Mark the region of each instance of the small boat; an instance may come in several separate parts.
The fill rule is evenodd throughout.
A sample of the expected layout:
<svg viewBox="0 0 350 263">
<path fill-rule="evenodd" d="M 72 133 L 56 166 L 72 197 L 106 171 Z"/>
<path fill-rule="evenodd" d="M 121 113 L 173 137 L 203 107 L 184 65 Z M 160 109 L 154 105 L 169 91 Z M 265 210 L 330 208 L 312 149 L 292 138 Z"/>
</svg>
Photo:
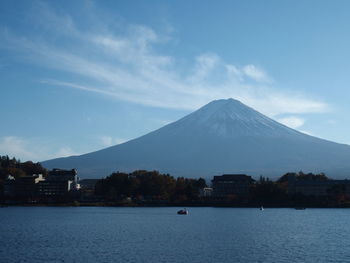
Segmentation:
<svg viewBox="0 0 350 263">
<path fill-rule="evenodd" d="M 303 207 L 295 207 L 295 210 L 305 210 L 307 208 Z"/>
<path fill-rule="evenodd" d="M 188 215 L 188 211 L 185 209 L 181 210 L 180 209 L 177 213 L 177 214 L 182 215 Z"/>
<path fill-rule="evenodd" d="M 260 209 L 262 212 L 264 210 L 263 206 L 261 206 Z"/>
</svg>

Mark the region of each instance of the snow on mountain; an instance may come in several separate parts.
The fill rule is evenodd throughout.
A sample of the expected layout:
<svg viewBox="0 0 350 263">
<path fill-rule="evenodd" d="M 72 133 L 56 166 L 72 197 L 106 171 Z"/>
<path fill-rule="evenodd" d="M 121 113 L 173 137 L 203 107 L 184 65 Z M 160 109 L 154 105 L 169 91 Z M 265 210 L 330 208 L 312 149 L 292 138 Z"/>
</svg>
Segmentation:
<svg viewBox="0 0 350 263">
<path fill-rule="evenodd" d="M 234 99 L 229 99 L 225 100 L 217 100 L 211 102 L 205 106 L 174 123 L 170 124 L 168 129 L 177 130 L 184 132 L 184 130 L 198 132 L 204 129 L 206 133 L 210 133 L 218 136 L 230 138 L 242 136 L 284 136 L 287 134 L 296 134 L 298 132 L 287 127 L 275 121 Z"/>
<path fill-rule="evenodd" d="M 252 175 L 262 175 L 274 178 L 290 171 L 323 172 L 336 177 L 346 177 L 350 171 L 350 146 L 335 143 L 307 135 L 287 127 L 275 121 L 234 99 L 213 101 L 181 119 L 143 136 L 125 143 L 83 155 L 49 160 L 42 163 L 46 168 L 77 168 L 81 177 L 88 178 L 95 178 L 107 176 L 114 171 L 132 171 L 138 169 L 158 170 L 175 176 L 202 177 L 210 178 L 214 175 L 225 173 L 246 173 Z"/>
</svg>

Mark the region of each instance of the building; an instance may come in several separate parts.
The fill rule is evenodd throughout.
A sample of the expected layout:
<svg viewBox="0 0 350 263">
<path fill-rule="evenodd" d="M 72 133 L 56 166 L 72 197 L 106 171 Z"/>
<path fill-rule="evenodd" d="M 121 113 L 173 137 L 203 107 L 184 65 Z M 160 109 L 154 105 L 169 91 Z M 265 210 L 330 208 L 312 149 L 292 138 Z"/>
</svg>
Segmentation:
<svg viewBox="0 0 350 263">
<path fill-rule="evenodd" d="M 79 201 L 82 202 L 96 202 L 100 201 L 99 197 L 95 196 L 95 187 L 98 181 L 102 180 L 100 179 L 84 179 L 79 181 L 80 187 L 80 196 Z"/>
<path fill-rule="evenodd" d="M 60 196 L 64 196 L 71 192 L 79 190 L 80 186 L 78 183 L 78 178 L 76 169 L 68 170 L 58 169 L 54 169 L 49 171 L 48 175 L 45 180 L 38 184 L 38 194 L 41 196 L 51 197 Z"/>
<path fill-rule="evenodd" d="M 37 196 L 38 192 L 38 188 L 37 187 L 41 182 L 45 181 L 45 180 L 42 174 L 37 175 L 35 174 L 31 176 L 27 176 L 19 177 L 16 180 L 13 176 L 9 175 L 5 181 L 4 184 L 4 195 L 7 197 L 34 198 L 33 197 Z"/>
<path fill-rule="evenodd" d="M 39 183 L 38 186 L 38 194 L 41 196 L 48 196 L 52 197 L 53 196 L 62 196 L 67 195 L 71 188 L 71 184 L 69 181 L 65 180 L 59 181 L 60 180 L 53 181 L 49 180 L 45 180 L 45 181 Z"/>
<path fill-rule="evenodd" d="M 288 179 L 288 194 L 291 195 L 298 194 L 302 194 L 306 196 L 327 196 L 339 193 L 342 193 L 350 196 L 350 180 L 329 180 L 331 179 L 323 180 L 316 180 L 308 179 L 310 180 L 300 179 L 291 176 Z"/>
<path fill-rule="evenodd" d="M 208 197 L 212 196 L 213 190 L 213 188 L 207 187 L 200 189 L 199 194 L 200 197 Z"/>
<path fill-rule="evenodd" d="M 75 190 L 79 187 L 78 182 L 79 179 L 77 175 L 77 170 L 75 169 L 67 170 L 54 168 L 53 170 L 49 171 L 48 175 L 47 180 L 52 181 L 70 181 L 70 187 L 72 187 L 68 190 Z"/>
<path fill-rule="evenodd" d="M 77 171 L 74 169 L 70 170 L 52 169 L 45 178 L 41 174 L 37 175 L 26 176 L 15 178 L 10 175 L 7 178 L 4 183 L 4 197 L 11 198 L 30 199 L 32 200 L 40 198 L 41 199 L 47 197 L 52 197 L 59 196 L 57 197 L 67 196 L 67 194 L 75 193 L 79 190 L 80 186 L 78 183 Z"/>
<path fill-rule="evenodd" d="M 247 197 L 249 194 L 249 189 L 251 185 L 254 181 L 251 177 L 244 174 L 223 174 L 225 175 L 218 176 L 214 176 L 213 181 L 212 179 L 213 196 L 218 197 L 226 197 L 230 195 L 234 195 L 240 197 Z"/>
<path fill-rule="evenodd" d="M 16 181 L 14 177 L 10 175 L 8 175 L 4 182 L 3 191 L 5 197 L 14 197 L 16 194 Z"/>
<path fill-rule="evenodd" d="M 101 180 L 102 179 L 82 179 L 84 180 L 80 180 L 79 182 L 81 190 L 93 190 L 93 191 L 95 190 L 95 186 L 97 182 Z"/>
</svg>

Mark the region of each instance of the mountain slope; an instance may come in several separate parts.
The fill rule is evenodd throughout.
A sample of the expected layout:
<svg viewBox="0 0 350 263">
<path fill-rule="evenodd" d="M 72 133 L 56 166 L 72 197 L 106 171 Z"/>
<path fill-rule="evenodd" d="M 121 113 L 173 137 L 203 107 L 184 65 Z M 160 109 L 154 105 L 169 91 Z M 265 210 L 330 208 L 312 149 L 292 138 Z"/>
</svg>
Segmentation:
<svg viewBox="0 0 350 263">
<path fill-rule="evenodd" d="M 350 170 L 350 146 L 334 143 L 304 134 L 289 128 L 267 117 L 236 100 L 230 99 L 213 101 L 196 111 L 179 120 L 143 136 L 125 143 L 83 155 L 50 160 L 42 163 L 46 168 L 77 168 L 81 177 L 99 177 L 106 176 L 113 171 L 130 171 L 138 169 L 151 169 L 169 173 L 175 176 L 208 177 L 223 173 L 247 173 L 253 175 L 261 175 L 276 177 L 290 171 L 323 172 L 336 177 L 345 177 Z"/>
</svg>

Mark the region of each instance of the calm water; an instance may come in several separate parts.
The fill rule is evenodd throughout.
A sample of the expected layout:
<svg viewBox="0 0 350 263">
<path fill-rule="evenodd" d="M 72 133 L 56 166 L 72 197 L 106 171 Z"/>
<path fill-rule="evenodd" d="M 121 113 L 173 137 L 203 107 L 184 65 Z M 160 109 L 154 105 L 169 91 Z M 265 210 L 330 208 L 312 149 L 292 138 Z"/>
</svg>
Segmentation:
<svg viewBox="0 0 350 263">
<path fill-rule="evenodd" d="M 227 208 L 191 208 L 188 216 L 175 215 L 178 208 L 115 208 L 93 207 L 61 208 L 49 207 L 9 207 L 0 209 L 0 262 L 197 262 L 350 262 L 350 209 L 309 209 L 300 211 L 292 209 L 266 209 L 262 211 L 255 209 Z"/>
</svg>

